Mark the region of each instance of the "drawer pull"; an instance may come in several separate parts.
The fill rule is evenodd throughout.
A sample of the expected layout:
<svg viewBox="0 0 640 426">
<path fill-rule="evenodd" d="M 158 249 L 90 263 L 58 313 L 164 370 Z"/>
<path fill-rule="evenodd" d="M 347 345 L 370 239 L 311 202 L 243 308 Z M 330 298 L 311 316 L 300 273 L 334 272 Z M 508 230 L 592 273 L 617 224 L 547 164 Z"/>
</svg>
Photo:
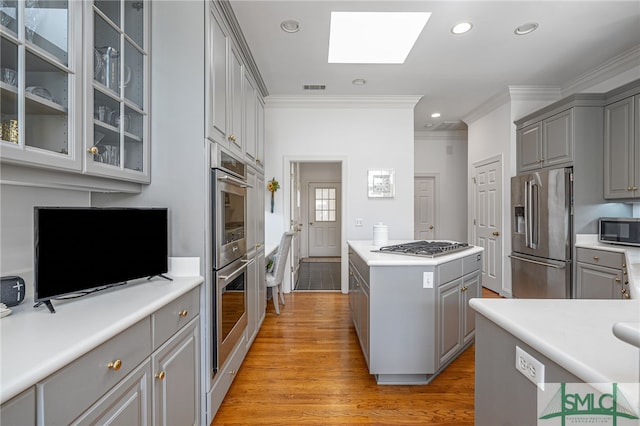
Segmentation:
<svg viewBox="0 0 640 426">
<path fill-rule="evenodd" d="M 617 283 L 621 282 L 621 279 L 618 277 L 616 277 L 615 280 L 615 282 L 619 282 Z"/>
<path fill-rule="evenodd" d="M 181 317 L 186 317 L 188 315 L 188 311 L 187 310 L 183 310 L 178 313 L 178 315 Z"/>
<path fill-rule="evenodd" d="M 598 259 L 599 261 L 599 257 L 597 256 L 593 256 L 593 259 L 597 261 Z"/>
<path fill-rule="evenodd" d="M 155 378 L 162 381 L 165 378 L 166 374 L 164 371 L 160 371 L 160 372 L 155 374 Z"/>
<path fill-rule="evenodd" d="M 229 373 L 231 375 L 235 375 L 236 373 L 236 371 L 234 370 L 230 370 Z"/>
<path fill-rule="evenodd" d="M 121 368 L 122 364 L 122 361 L 118 359 L 114 361 L 113 361 L 108 364 L 108 368 L 111 369 L 115 370 L 113 371 L 117 371 Z"/>
</svg>

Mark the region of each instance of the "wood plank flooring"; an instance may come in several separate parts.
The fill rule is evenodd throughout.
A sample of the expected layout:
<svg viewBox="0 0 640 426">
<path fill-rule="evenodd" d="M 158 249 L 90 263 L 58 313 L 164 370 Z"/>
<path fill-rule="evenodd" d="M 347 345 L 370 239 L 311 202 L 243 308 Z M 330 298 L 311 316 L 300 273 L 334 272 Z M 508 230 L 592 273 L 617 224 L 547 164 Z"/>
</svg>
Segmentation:
<svg viewBox="0 0 640 426">
<path fill-rule="evenodd" d="M 474 346 L 470 347 L 443 372 L 428 385 L 414 386 L 379 386 L 368 372 L 349 314 L 348 296 L 340 293 L 293 293 L 285 295 L 286 305 L 281 308 L 281 316 L 276 316 L 271 302 L 262 327 L 225 399 L 213 420 L 212 425 L 292 425 L 397 424 L 466 426 L 474 424 Z M 498 297 L 495 293 L 484 290 L 483 297 Z"/>
</svg>

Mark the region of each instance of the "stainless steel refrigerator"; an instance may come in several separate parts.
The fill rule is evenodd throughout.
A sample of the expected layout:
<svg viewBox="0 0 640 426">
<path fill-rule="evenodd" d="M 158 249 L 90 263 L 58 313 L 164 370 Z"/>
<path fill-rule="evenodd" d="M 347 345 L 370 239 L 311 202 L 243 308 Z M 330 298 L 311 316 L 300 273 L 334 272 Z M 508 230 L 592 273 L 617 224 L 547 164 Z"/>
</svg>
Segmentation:
<svg viewBox="0 0 640 426">
<path fill-rule="evenodd" d="M 572 268 L 572 168 L 549 169 L 516 176 L 511 179 L 512 250 L 511 256 L 512 276 L 512 293 L 514 298 L 571 298 Z"/>
</svg>

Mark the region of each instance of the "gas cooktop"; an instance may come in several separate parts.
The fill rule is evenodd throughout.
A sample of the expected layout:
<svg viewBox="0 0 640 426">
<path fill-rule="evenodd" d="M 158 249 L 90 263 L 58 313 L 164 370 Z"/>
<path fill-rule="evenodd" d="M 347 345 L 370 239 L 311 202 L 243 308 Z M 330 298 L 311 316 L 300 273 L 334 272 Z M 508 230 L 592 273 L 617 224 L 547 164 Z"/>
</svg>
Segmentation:
<svg viewBox="0 0 640 426">
<path fill-rule="evenodd" d="M 376 252 L 406 255 L 410 255 L 426 257 L 434 257 L 468 249 L 472 247 L 469 244 L 449 241 L 417 241 L 413 242 L 382 247 Z"/>
</svg>

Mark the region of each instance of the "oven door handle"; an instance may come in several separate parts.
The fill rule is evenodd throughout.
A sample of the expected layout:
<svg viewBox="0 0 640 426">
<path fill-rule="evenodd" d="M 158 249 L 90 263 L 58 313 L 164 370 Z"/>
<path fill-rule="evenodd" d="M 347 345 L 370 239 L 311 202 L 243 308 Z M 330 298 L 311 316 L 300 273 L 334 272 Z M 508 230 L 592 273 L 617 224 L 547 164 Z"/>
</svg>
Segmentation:
<svg viewBox="0 0 640 426">
<path fill-rule="evenodd" d="M 242 259 L 241 262 L 243 262 L 243 265 L 238 268 L 234 271 L 228 275 L 223 276 L 219 276 L 219 278 L 225 281 L 227 281 L 232 277 L 236 275 L 242 270 L 248 267 L 251 263 L 255 262 L 255 258 L 250 260 L 246 260 Z"/>
<path fill-rule="evenodd" d="M 218 180 L 223 181 L 229 181 L 236 184 L 241 187 L 244 188 L 252 188 L 253 186 L 241 180 L 228 175 L 223 175 L 218 177 Z"/>
</svg>

